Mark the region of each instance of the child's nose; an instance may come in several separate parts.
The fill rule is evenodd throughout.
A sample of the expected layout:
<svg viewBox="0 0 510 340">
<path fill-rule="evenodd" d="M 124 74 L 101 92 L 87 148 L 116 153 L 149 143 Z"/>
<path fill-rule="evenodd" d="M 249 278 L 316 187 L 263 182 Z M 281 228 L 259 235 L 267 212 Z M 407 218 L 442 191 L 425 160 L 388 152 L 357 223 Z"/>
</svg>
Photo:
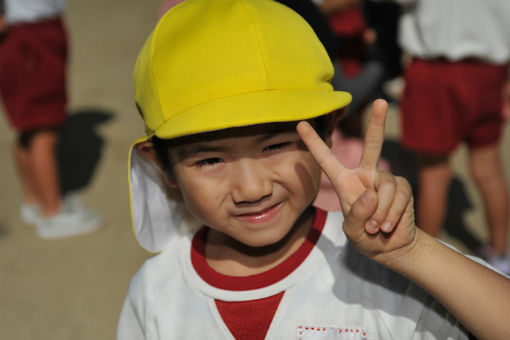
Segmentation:
<svg viewBox="0 0 510 340">
<path fill-rule="evenodd" d="M 257 164 L 257 160 L 245 159 L 238 161 L 231 174 L 232 196 L 233 201 L 237 204 L 246 203 L 255 203 L 271 195 L 272 191 L 272 186 L 271 181 L 264 168 L 264 167 Z"/>
</svg>

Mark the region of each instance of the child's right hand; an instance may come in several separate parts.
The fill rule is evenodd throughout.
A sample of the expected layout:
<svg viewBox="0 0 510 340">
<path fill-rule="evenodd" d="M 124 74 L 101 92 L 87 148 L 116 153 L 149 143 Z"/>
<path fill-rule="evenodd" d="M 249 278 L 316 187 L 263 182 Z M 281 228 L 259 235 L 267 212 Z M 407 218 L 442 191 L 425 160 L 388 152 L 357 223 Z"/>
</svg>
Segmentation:
<svg viewBox="0 0 510 340">
<path fill-rule="evenodd" d="M 362 157 L 359 166 L 354 169 L 348 169 L 331 153 L 330 149 L 307 122 L 299 122 L 297 129 L 299 134 L 311 153 L 331 182 L 338 196 L 345 218 L 343 228 L 346 235 L 353 244 L 363 253 L 369 257 L 381 263 L 386 264 L 407 253 L 416 237 L 416 228 L 414 222 L 413 200 L 410 186 L 404 178 L 395 176 L 387 172 L 378 171 L 377 164 L 379 159 L 384 138 L 384 128 L 388 106 L 384 100 L 378 100 L 374 102 L 365 138 Z"/>
<path fill-rule="evenodd" d="M 343 228 L 345 233 L 350 240 L 362 253 L 408 277 L 434 296 L 466 326 L 477 337 L 487 339 L 510 339 L 510 331 L 506 321 L 510 303 L 510 280 L 455 251 L 419 229 L 414 224 L 413 202 L 410 187 L 405 179 L 377 170 L 377 165 L 384 137 L 384 126 L 387 108 L 387 102 L 378 99 L 373 105 L 359 167 L 351 170 L 344 167 L 335 157 L 309 124 L 303 121 L 298 124 L 298 132 L 310 151 L 330 180 L 338 195 L 345 217 Z"/>
</svg>

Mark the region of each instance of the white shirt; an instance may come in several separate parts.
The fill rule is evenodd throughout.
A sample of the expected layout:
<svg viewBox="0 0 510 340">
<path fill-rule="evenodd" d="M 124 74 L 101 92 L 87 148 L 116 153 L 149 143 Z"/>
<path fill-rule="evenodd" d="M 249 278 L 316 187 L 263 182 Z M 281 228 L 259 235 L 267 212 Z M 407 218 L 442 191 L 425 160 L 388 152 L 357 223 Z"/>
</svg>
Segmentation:
<svg viewBox="0 0 510 340">
<path fill-rule="evenodd" d="M 190 259 L 191 243 L 191 234 L 172 238 L 163 252 L 149 259 L 132 280 L 119 321 L 117 340 L 204 339 L 234 339 L 222 319 L 214 302 L 215 298 L 224 301 L 245 301 L 265 298 L 281 292 L 285 292 L 267 332 L 266 339 L 432 339 L 468 339 L 465 331 L 453 316 L 427 293 L 407 279 L 368 259 L 349 245 L 341 227 L 343 220 L 342 213 L 329 213 L 322 234 L 313 250 L 299 267 L 282 280 L 259 289 L 236 291 L 226 290 L 214 287 L 205 282 L 194 269 Z"/>
<path fill-rule="evenodd" d="M 510 0 L 393 0 L 403 5 L 403 12 L 400 20 L 399 39 L 402 48 L 413 56 L 424 58 L 432 58 L 443 57 L 453 61 L 465 58 L 478 58 L 485 61 L 500 64 L 508 63 L 510 59 Z"/>
<path fill-rule="evenodd" d="M 65 0 L 4 0 L 5 4 L 5 19 L 7 24 L 11 25 L 19 23 L 34 22 L 42 19 L 55 17 L 61 14 L 65 6 Z"/>
</svg>

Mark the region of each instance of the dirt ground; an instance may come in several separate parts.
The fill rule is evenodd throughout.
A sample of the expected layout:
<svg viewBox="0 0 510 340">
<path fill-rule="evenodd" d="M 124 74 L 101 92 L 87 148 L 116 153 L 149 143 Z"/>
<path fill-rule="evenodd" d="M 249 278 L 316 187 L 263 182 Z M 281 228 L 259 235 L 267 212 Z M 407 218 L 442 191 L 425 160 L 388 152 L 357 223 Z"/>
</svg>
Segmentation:
<svg viewBox="0 0 510 340">
<path fill-rule="evenodd" d="M 103 214 L 107 222 L 103 230 L 91 235 L 56 241 L 44 241 L 37 238 L 33 229 L 23 224 L 19 217 L 19 206 L 22 199 L 20 186 L 11 157 L 11 151 L 14 135 L 3 115 L 0 119 L 0 237 L 0 338 L 18 340 L 49 339 L 53 340 L 114 339 L 119 312 L 131 277 L 149 255 L 138 246 L 131 232 L 127 180 L 127 154 L 130 143 L 144 132 L 134 105 L 131 81 L 131 74 L 136 54 L 155 22 L 159 0 L 111 0 L 70 0 L 66 13 L 71 45 L 71 58 L 69 70 L 70 102 L 70 121 L 63 133 L 64 144 L 59 149 L 65 190 L 78 190 L 83 204 Z M 458 186 L 452 197 L 457 209 L 451 220 L 456 230 L 464 224 L 469 234 L 482 241 L 487 238 L 480 199 L 465 166 L 466 150 L 461 148 L 453 159 Z M 388 141 L 391 146 L 398 137 L 398 107 L 393 107 L 388 124 Z M 503 150 L 506 173 L 510 173 L 510 126 L 506 125 Z M 469 240 L 464 243 L 445 233 L 444 239 L 469 252 Z M 388 157 L 397 155 L 389 150 Z"/>
<path fill-rule="evenodd" d="M 137 245 L 131 231 L 127 179 L 127 152 L 132 141 L 144 133 L 134 105 L 132 90 L 131 73 L 137 53 L 154 24 L 159 0 L 109 0 L 70 0 L 66 12 L 71 48 L 69 72 L 71 126 L 65 138 L 69 143 L 61 147 L 66 163 L 80 166 L 80 178 L 67 177 L 67 188 L 78 189 L 83 203 L 104 216 L 107 222 L 105 229 L 92 235 L 57 241 L 42 241 L 35 236 L 34 230 L 21 222 L 18 211 L 22 199 L 21 190 L 11 158 L 11 149 L 14 136 L 2 114 L 0 125 L 0 270 L 0 338 L 17 340 L 40 339 L 62 340 L 66 339 L 114 339 L 119 312 L 131 277 L 149 255 Z"/>
</svg>

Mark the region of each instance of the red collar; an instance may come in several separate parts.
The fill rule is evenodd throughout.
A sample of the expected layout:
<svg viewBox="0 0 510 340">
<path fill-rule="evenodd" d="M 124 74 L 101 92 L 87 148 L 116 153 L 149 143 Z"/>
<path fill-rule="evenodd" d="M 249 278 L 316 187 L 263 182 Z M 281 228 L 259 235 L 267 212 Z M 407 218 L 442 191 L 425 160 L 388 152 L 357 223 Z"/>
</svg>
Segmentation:
<svg viewBox="0 0 510 340">
<path fill-rule="evenodd" d="M 205 243 L 207 234 L 209 227 L 202 227 L 193 237 L 191 251 L 191 261 L 194 268 L 198 275 L 206 282 L 210 285 L 220 289 L 236 291 L 241 291 L 258 289 L 269 286 L 282 280 L 296 269 L 306 259 L 318 240 L 324 228 L 327 212 L 316 208 L 314 222 L 312 227 L 305 240 L 298 250 L 277 266 L 265 272 L 248 276 L 231 276 L 222 274 L 217 272 L 208 265 L 205 256 Z"/>
</svg>

